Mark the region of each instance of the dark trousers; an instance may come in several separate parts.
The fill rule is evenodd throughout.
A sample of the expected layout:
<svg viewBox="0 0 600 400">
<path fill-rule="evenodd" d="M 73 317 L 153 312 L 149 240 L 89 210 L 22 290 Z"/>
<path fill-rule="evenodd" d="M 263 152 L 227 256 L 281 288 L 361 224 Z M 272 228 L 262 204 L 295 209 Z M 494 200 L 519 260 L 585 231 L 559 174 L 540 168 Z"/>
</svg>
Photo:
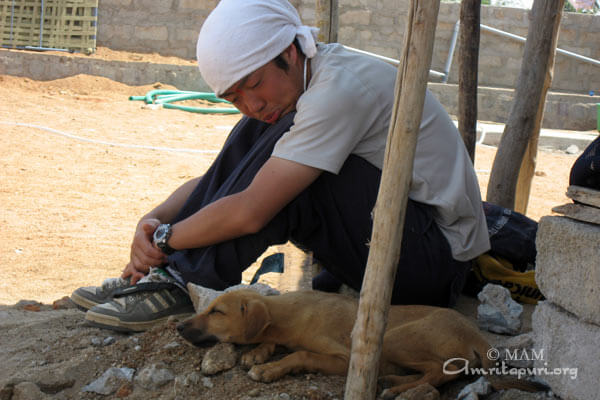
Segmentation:
<svg viewBox="0 0 600 400">
<path fill-rule="evenodd" d="M 338 175 L 325 172 L 280 212 L 260 232 L 207 247 L 178 251 L 169 257 L 169 265 L 179 272 L 185 281 L 220 290 L 240 282 L 242 271 L 255 261 L 270 245 L 285 243 L 289 240 L 313 251 L 314 255 L 335 278 L 355 289 L 360 291 L 368 254 L 372 227 L 371 212 L 375 204 L 381 174 L 380 170 L 360 157 L 351 155 L 346 161 Z M 464 284 L 469 263 L 454 261 L 448 243 L 432 218 L 433 208 L 408 199 L 401 255 L 394 286 L 392 302 L 396 304 L 428 304 L 444 306 L 453 304 Z M 219 155 L 199 183 L 173 222 L 184 219 L 215 200 L 244 190 L 251 182 L 257 172 L 271 155 L 275 143 L 292 125 L 293 113 L 272 125 L 244 117 L 232 131 Z"/>
</svg>

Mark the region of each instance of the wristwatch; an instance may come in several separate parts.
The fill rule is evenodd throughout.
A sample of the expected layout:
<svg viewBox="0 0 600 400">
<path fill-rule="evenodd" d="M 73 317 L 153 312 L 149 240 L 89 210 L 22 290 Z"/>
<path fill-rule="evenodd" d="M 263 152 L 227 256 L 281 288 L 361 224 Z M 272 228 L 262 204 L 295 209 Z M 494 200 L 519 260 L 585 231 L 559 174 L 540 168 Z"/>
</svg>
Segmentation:
<svg viewBox="0 0 600 400">
<path fill-rule="evenodd" d="M 154 232 L 153 237 L 153 242 L 161 251 L 167 255 L 170 255 L 176 251 L 168 245 L 168 241 L 172 233 L 171 224 L 160 224 Z"/>
</svg>

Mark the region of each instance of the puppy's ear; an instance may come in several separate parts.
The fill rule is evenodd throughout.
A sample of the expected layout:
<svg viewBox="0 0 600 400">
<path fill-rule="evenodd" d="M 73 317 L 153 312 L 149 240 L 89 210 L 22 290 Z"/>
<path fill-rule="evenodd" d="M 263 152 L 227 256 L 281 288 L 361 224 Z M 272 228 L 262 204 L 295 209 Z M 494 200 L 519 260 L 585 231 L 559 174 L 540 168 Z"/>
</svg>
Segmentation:
<svg viewBox="0 0 600 400">
<path fill-rule="evenodd" d="M 266 305 L 263 301 L 257 299 L 248 300 L 242 307 L 245 308 L 243 315 L 245 322 L 245 330 L 244 335 L 245 339 L 249 341 L 257 337 L 271 322 L 271 317 L 268 309 Z"/>
</svg>

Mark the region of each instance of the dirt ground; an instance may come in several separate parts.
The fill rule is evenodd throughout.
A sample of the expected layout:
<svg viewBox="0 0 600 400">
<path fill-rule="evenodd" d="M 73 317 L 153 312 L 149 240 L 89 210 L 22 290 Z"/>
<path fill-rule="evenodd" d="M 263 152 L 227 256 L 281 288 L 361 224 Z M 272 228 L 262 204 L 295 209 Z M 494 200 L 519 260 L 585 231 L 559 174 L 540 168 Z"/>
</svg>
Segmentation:
<svg viewBox="0 0 600 400">
<path fill-rule="evenodd" d="M 0 224 L 4 232 L 0 245 L 0 321 L 0 345 L 5 367 L 0 374 L 0 389 L 8 380 L 34 382 L 48 398 L 104 398 L 98 395 L 84 394 L 78 390 L 111 366 L 141 366 L 160 361 L 178 374 L 197 369 L 203 350 L 186 347 L 171 327 L 133 336 L 115 335 L 117 343 L 106 347 L 94 347 L 89 344 L 92 337 L 104 338 L 112 334 L 82 325 L 83 314 L 75 310 L 52 311 L 45 305 L 40 312 L 26 311 L 15 303 L 25 299 L 48 304 L 69 294 L 77 287 L 100 284 L 104 278 L 119 275 L 128 260 L 130 240 L 139 217 L 159 203 L 178 186 L 206 170 L 239 116 L 193 114 L 174 110 L 153 110 L 142 107 L 142 103 L 127 100 L 130 95 L 142 95 L 160 85 L 132 87 L 102 78 L 82 75 L 48 82 L 0 75 L 0 146 L 5 149 L 0 156 Z M 342 398 L 344 378 L 302 374 L 271 385 L 256 384 L 237 368 L 212 379 L 213 388 L 169 386 L 156 392 L 135 391 L 127 398 L 244 398 L 248 392 L 265 399 L 287 394 L 290 398 L 325 399 Z M 564 193 L 568 184 L 568 171 L 577 156 L 541 150 L 527 215 L 536 220 L 551 213 L 550 208 L 568 201 Z M 495 149 L 481 146 L 477 148 L 476 167 L 484 196 Z M 135 340 L 141 345 L 143 352 L 132 350 Z M 178 343 L 167 351 L 162 348 L 169 343 Z"/>
</svg>

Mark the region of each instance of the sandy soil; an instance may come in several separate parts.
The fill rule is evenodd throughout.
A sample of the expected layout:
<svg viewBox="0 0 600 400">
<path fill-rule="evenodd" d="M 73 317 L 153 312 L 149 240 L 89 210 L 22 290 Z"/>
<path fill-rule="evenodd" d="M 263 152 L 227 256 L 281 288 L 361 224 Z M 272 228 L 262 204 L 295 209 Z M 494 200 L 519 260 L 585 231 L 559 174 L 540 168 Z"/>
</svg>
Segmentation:
<svg viewBox="0 0 600 400">
<path fill-rule="evenodd" d="M 82 314 L 74 310 L 29 312 L 14 304 L 23 298 L 48 303 L 71 293 L 76 287 L 99 284 L 106 277 L 119 275 L 128 259 L 130 240 L 139 217 L 160 202 L 178 186 L 205 171 L 239 116 L 193 114 L 172 110 L 152 110 L 143 108 L 142 103 L 129 101 L 127 96 L 144 94 L 155 87 L 131 87 L 102 78 L 81 76 L 46 82 L 0 75 L 0 146 L 5 149 L 0 157 L 0 224 L 5 232 L 0 243 L 0 262 L 3 278 L 0 282 L 0 313 L 4 319 L 0 341 L 7 345 L 8 366 L 0 377 L 0 390 L 3 380 L 19 376 L 20 381 L 33 381 L 48 394 L 59 392 L 55 398 L 96 398 L 77 390 L 112 365 L 139 366 L 157 359 L 179 372 L 197 367 L 202 351 L 183 347 L 159 354 L 158 347 L 174 341 L 181 344 L 172 328 L 141 334 L 139 341 L 153 351 L 145 357 L 131 355 L 131 337 L 117 335 L 117 345 L 102 349 L 89 346 L 90 337 L 107 337 L 108 333 L 82 326 Z M 217 389 L 170 389 L 154 393 L 136 392 L 129 398 L 185 398 L 192 395 L 198 398 L 243 398 L 241 394 L 251 390 L 273 394 L 285 392 L 296 398 L 325 399 L 343 397 L 343 378 L 302 375 L 276 384 L 267 391 L 265 385 L 253 383 L 239 369 L 214 379 Z M 551 207 L 568 202 L 564 194 L 568 183 L 568 172 L 576 156 L 544 151 L 539 154 L 528 215 L 536 220 L 550 213 Z M 495 149 L 478 146 L 476 166 L 484 195 Z M 44 386 L 43 376 L 51 371 L 60 372 L 50 386 Z M 167 149 L 185 149 L 199 152 L 171 151 Z M 154 148 L 136 148 L 137 144 Z"/>
</svg>

